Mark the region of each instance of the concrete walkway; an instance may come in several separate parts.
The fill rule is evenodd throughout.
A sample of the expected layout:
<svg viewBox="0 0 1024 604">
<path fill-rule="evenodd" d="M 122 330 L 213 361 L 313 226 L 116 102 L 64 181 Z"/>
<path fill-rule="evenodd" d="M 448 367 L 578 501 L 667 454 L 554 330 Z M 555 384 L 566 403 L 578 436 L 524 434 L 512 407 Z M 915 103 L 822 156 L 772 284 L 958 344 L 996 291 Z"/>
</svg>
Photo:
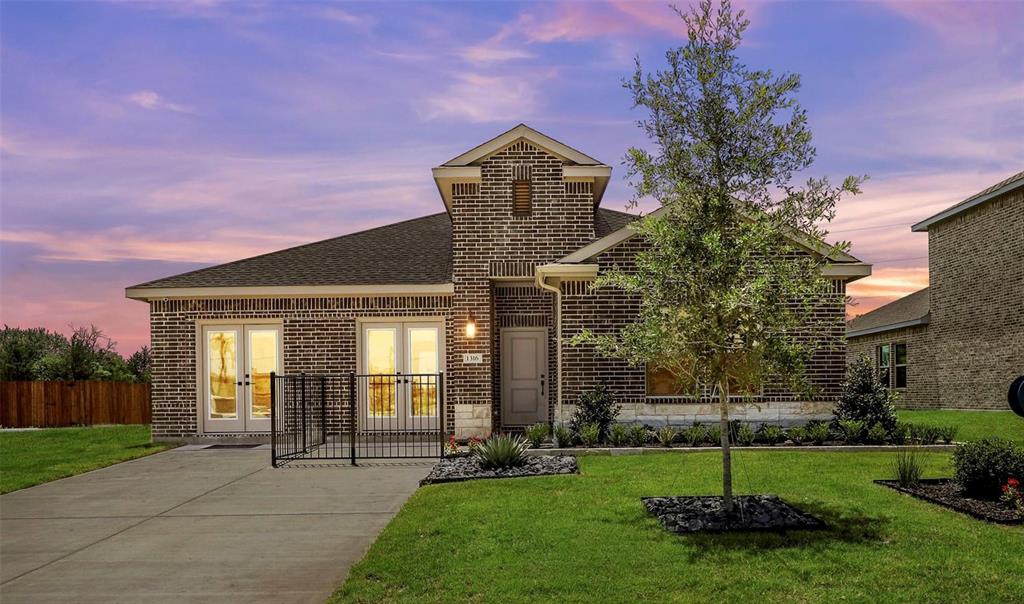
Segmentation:
<svg viewBox="0 0 1024 604">
<path fill-rule="evenodd" d="M 354 468 L 343 466 L 270 468 L 268 450 L 174 450 L 0 496 L 0 599 L 6 604 L 28 602 L 324 602 L 428 472 L 430 463 L 389 464 Z"/>
</svg>

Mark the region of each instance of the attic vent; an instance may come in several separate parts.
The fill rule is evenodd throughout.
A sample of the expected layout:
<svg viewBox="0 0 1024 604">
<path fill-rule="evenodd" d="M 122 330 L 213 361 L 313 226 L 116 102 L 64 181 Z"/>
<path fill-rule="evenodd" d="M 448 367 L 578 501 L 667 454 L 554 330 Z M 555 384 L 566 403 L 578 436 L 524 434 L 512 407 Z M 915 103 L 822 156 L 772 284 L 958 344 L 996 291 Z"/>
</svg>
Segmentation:
<svg viewBox="0 0 1024 604">
<path fill-rule="evenodd" d="M 453 183 L 452 188 L 453 196 L 472 196 L 478 194 L 478 183 Z"/>
<path fill-rule="evenodd" d="M 532 209 L 531 178 L 532 170 L 530 165 L 526 164 L 512 165 L 512 171 L 513 181 L 512 185 L 513 193 L 513 216 L 526 216 L 531 214 Z"/>
<path fill-rule="evenodd" d="M 569 181 L 564 183 L 565 185 L 565 193 L 569 195 L 592 195 L 592 183 L 585 181 Z"/>
<path fill-rule="evenodd" d="M 520 140 L 514 143 L 513 143 L 506 148 L 507 151 L 518 152 L 530 152 L 535 150 L 535 147 L 526 141 L 524 140 Z"/>
</svg>

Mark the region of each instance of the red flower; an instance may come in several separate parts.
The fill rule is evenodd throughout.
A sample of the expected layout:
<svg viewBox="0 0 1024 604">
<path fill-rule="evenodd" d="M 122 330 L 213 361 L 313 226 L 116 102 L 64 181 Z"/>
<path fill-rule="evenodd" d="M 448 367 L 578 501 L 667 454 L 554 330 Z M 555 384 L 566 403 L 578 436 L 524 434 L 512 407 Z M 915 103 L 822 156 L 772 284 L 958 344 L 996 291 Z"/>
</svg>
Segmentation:
<svg viewBox="0 0 1024 604">
<path fill-rule="evenodd" d="M 1007 485 L 1010 487 L 1015 488 L 1019 487 L 1019 483 L 1018 479 L 1014 478 L 1009 478 Z"/>
</svg>

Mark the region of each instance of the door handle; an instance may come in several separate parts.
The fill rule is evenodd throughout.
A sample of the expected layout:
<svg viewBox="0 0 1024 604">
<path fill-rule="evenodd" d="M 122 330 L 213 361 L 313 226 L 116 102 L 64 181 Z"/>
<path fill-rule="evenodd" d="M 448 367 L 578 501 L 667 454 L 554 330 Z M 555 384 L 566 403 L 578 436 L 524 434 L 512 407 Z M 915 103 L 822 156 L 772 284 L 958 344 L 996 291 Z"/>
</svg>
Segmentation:
<svg viewBox="0 0 1024 604">
<path fill-rule="evenodd" d="M 545 376 L 543 373 L 540 377 L 541 395 L 542 397 L 545 393 L 545 387 L 546 383 L 545 380 Z"/>
</svg>

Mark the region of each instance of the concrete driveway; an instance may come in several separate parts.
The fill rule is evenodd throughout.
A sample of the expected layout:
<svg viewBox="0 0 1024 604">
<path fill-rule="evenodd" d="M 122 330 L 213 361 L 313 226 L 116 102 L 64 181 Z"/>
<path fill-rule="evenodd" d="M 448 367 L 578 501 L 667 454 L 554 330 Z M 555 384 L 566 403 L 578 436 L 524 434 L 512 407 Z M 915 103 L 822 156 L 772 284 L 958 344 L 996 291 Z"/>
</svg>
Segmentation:
<svg viewBox="0 0 1024 604">
<path fill-rule="evenodd" d="M 207 449 L 183 448 L 0 496 L 0 599 L 6 604 L 31 602 L 324 602 L 429 471 L 429 462 L 358 467 L 288 467 L 275 470 L 269 466 L 269 450 Z"/>
</svg>

